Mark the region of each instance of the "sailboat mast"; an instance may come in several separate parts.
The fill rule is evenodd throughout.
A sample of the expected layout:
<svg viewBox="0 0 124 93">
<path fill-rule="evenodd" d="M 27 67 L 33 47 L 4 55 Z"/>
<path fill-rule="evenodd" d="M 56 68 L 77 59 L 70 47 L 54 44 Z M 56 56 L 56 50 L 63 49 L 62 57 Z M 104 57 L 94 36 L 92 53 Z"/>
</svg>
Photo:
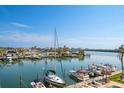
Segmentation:
<svg viewBox="0 0 124 93">
<path fill-rule="evenodd" d="M 56 45 L 58 49 L 59 47 L 58 36 L 57 31 L 56 33 Z"/>
<path fill-rule="evenodd" d="M 58 44 L 58 40 L 56 28 L 55 27 L 54 34 L 54 55 L 56 61 L 57 52 Z M 56 69 L 56 68 L 57 67 L 53 68 Z"/>
<path fill-rule="evenodd" d="M 54 54 L 56 60 L 56 29 L 55 27 L 54 38 Z"/>
<path fill-rule="evenodd" d="M 54 44 L 55 54 L 55 58 L 56 60 L 56 56 L 57 48 L 59 48 L 58 38 L 56 29 L 55 27 L 54 38 Z"/>
</svg>

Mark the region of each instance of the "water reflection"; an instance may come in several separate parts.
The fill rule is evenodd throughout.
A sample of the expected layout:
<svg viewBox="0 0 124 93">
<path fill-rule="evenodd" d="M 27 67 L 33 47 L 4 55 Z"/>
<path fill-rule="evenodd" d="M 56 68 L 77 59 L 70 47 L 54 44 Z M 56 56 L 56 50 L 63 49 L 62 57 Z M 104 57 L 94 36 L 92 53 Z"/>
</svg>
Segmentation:
<svg viewBox="0 0 124 93">
<path fill-rule="evenodd" d="M 67 84 L 71 84 L 76 82 L 75 81 L 69 77 L 69 70 L 75 69 L 76 70 L 82 68 L 82 69 L 87 68 L 89 67 L 87 66 L 94 63 L 99 64 L 103 63 L 111 64 L 115 65 L 118 69 L 121 69 L 121 63 L 119 59 L 119 57 L 117 53 L 107 53 L 101 52 L 103 53 L 95 52 L 87 52 L 91 54 L 90 56 L 87 56 L 79 58 L 72 58 L 68 57 L 56 58 L 56 60 L 53 58 L 44 58 L 40 60 L 36 60 L 22 59 L 14 61 L 10 63 L 11 62 L 0 62 L 0 74 L 2 83 L 2 87 L 20 87 L 19 84 L 19 77 L 20 75 L 25 83 L 30 87 L 30 82 L 38 77 L 38 78 L 43 80 L 45 73 L 48 69 L 52 69 L 56 68 L 56 71 L 58 75 L 59 76 L 65 80 Z M 22 87 L 24 87 L 23 85 Z"/>
<path fill-rule="evenodd" d="M 24 65 L 23 61 L 19 61 L 21 62 L 18 62 L 18 66 L 21 67 L 25 66 Z"/>
</svg>

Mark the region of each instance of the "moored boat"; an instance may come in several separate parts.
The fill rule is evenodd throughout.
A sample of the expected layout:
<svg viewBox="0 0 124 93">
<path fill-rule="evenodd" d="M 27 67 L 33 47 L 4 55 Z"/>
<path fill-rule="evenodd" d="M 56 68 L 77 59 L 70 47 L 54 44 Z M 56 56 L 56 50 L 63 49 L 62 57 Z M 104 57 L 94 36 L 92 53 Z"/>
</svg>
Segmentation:
<svg viewBox="0 0 124 93">
<path fill-rule="evenodd" d="M 88 66 L 89 75 L 92 77 L 92 76 L 96 77 L 97 76 L 106 75 L 104 74 L 111 75 L 111 73 L 116 71 L 116 67 L 113 66 L 109 64 L 93 64 L 90 66 Z"/>
<path fill-rule="evenodd" d="M 43 84 L 41 80 L 35 80 L 31 82 L 32 89 L 33 88 L 46 88 L 44 84 Z"/>
<path fill-rule="evenodd" d="M 49 83 L 50 85 L 53 85 L 58 87 L 64 87 L 66 84 L 65 81 L 58 76 L 56 75 L 56 70 L 55 70 L 55 67 L 54 68 L 53 70 L 47 70 L 46 75 L 44 79 L 45 79 L 46 82 Z M 56 60 L 56 54 L 57 54 L 56 48 L 58 46 L 58 36 L 57 36 L 57 33 L 55 28 L 55 36 L 54 39 L 55 41 L 54 41 L 54 56 Z M 54 65 L 55 66 L 55 65 Z"/>
<path fill-rule="evenodd" d="M 71 76 L 78 80 L 79 81 L 84 81 L 89 80 L 89 75 L 87 71 L 85 70 L 79 69 L 81 70 L 73 71 L 71 69 L 70 73 L 70 77 Z"/>
<path fill-rule="evenodd" d="M 44 79 L 45 79 L 46 82 L 52 85 L 59 87 L 64 87 L 66 85 L 64 80 L 63 80 L 58 76 L 57 76 L 55 71 L 53 70 L 48 70 Z"/>
</svg>

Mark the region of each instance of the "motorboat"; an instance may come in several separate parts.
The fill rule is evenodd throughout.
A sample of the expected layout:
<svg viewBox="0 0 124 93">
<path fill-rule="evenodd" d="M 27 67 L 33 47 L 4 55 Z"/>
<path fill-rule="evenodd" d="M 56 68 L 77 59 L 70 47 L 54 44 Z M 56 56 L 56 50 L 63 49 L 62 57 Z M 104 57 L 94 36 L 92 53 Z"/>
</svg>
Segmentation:
<svg viewBox="0 0 124 93">
<path fill-rule="evenodd" d="M 32 89 L 33 88 L 46 88 L 44 84 L 43 84 L 41 80 L 35 80 L 31 82 Z"/>
<path fill-rule="evenodd" d="M 112 72 L 116 71 L 116 67 L 113 66 L 109 64 L 93 64 L 89 67 L 89 71 L 95 74 L 95 76 L 99 76 L 103 74 L 106 74 L 111 75 Z"/>
<path fill-rule="evenodd" d="M 70 72 L 70 76 L 74 77 L 76 80 L 80 81 L 84 81 L 89 80 L 89 75 L 87 71 L 82 69 L 75 71 L 70 70 L 72 71 L 68 71 Z"/>
<path fill-rule="evenodd" d="M 64 80 L 63 80 L 58 76 L 57 76 L 55 71 L 53 70 L 48 70 L 45 77 L 45 81 L 51 85 L 53 85 L 59 87 L 64 87 L 66 85 Z"/>
</svg>

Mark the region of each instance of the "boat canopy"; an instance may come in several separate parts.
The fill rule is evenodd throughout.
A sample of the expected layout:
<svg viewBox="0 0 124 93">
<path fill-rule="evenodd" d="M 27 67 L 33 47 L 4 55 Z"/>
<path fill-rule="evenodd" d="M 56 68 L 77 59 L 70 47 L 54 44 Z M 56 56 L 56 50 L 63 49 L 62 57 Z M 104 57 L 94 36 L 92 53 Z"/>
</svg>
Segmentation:
<svg viewBox="0 0 124 93">
<path fill-rule="evenodd" d="M 55 74 L 57 73 L 53 70 L 47 70 L 46 75 L 47 77 L 50 73 Z"/>
</svg>

